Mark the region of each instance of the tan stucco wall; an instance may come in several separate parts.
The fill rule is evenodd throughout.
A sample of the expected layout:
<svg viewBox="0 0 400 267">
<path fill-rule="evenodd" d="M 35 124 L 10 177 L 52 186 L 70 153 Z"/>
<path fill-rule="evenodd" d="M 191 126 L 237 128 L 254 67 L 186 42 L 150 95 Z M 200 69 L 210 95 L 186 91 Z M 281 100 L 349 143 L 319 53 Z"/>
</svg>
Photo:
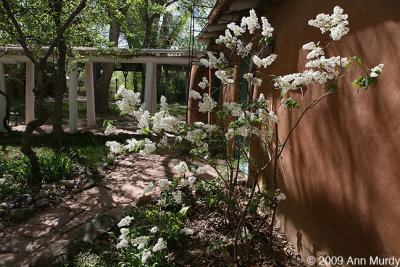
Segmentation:
<svg viewBox="0 0 400 267">
<path fill-rule="evenodd" d="M 280 225 L 292 242 L 305 256 L 325 252 L 338 256 L 366 257 L 375 255 L 400 257 L 400 54 L 400 2 L 395 0 L 322 1 L 318 0 L 283 0 L 264 13 L 275 29 L 277 61 L 268 69 L 267 73 L 281 75 L 304 70 L 306 52 L 301 49 L 302 44 L 312 41 L 322 40 L 325 45 L 328 40 L 325 35 L 322 39 L 319 30 L 306 25 L 307 21 L 322 12 L 331 13 L 334 5 L 340 5 L 349 16 L 351 32 L 341 40 L 339 45 L 333 44 L 328 49 L 329 55 L 356 56 L 362 58 L 365 66 L 374 66 L 380 63 L 385 63 L 383 75 L 379 79 L 379 87 L 372 87 L 367 91 L 348 86 L 362 72 L 352 71 L 350 77 L 340 84 L 346 88 L 324 100 L 310 111 L 296 130 L 289 142 L 290 147 L 283 153 L 280 164 L 281 176 L 279 183 L 288 197 L 280 209 L 281 218 Z M 278 114 L 282 118 L 278 127 L 282 137 L 286 135 L 300 113 L 283 111 Z M 322 93 L 318 86 L 310 86 L 305 91 L 305 103 Z M 270 85 L 265 82 L 259 90 L 272 98 Z M 266 155 L 259 152 L 258 157 L 262 159 Z M 274 96 L 277 101 L 279 94 L 275 91 Z M 292 94 L 293 97 L 299 98 L 300 94 Z"/>
</svg>

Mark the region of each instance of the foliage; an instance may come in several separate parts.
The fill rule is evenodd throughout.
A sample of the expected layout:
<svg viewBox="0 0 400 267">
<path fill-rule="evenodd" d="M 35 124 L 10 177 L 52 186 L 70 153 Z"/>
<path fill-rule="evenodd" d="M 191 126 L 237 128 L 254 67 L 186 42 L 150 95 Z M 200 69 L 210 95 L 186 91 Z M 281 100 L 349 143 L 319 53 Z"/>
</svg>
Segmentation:
<svg viewBox="0 0 400 267">
<path fill-rule="evenodd" d="M 167 248 L 172 248 L 177 244 L 185 239 L 185 233 L 190 235 L 190 230 L 184 228 L 185 217 L 189 207 L 183 207 L 176 209 L 179 205 L 172 196 L 173 191 L 169 190 L 165 190 L 159 201 L 159 206 L 148 210 L 134 206 L 127 212 L 128 214 L 118 225 L 120 228 L 119 242 L 116 248 L 123 249 L 120 261 L 120 265 L 125 266 L 153 266 L 157 265 L 168 266 L 174 266 L 169 263 L 167 255 L 168 251 Z"/>
<path fill-rule="evenodd" d="M 48 153 L 39 151 L 38 154 L 39 163 L 41 167 L 43 181 L 37 181 L 33 175 L 30 163 L 26 156 L 18 156 L 14 157 L 10 160 L 0 161 L 0 176 L 7 177 L 8 184 L 12 182 L 20 187 L 24 187 L 26 185 L 42 182 L 48 183 L 67 178 L 71 175 L 72 171 L 71 166 L 75 157 L 75 154 L 62 151 L 57 151 L 53 153 Z"/>
</svg>

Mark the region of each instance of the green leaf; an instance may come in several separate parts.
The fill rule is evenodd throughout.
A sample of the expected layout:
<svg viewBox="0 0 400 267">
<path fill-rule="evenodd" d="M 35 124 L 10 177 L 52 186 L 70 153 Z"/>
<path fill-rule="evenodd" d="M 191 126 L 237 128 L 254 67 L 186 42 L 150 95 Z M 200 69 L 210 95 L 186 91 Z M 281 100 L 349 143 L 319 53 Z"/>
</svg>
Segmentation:
<svg viewBox="0 0 400 267">
<path fill-rule="evenodd" d="M 178 213 L 179 216 L 181 217 L 185 217 L 187 212 L 189 208 L 190 207 L 183 207 Z"/>
<path fill-rule="evenodd" d="M 360 66 L 362 66 L 362 64 L 361 59 L 357 57 L 353 57 Z"/>
<path fill-rule="evenodd" d="M 251 205 L 250 203 L 249 210 L 250 214 L 255 214 L 257 210 L 258 206 L 257 204 L 253 203 Z"/>
<path fill-rule="evenodd" d="M 297 108 L 299 109 L 300 107 L 298 103 L 296 102 L 298 101 L 296 101 L 290 97 L 289 98 L 285 100 L 285 109 L 288 108 L 292 109 L 293 108 Z"/>
<path fill-rule="evenodd" d="M 337 91 L 338 87 L 337 84 L 332 84 L 331 87 L 334 91 Z"/>
<path fill-rule="evenodd" d="M 364 76 L 361 76 L 357 78 L 352 84 L 354 86 L 359 85 L 360 88 L 360 82 L 363 80 Z"/>
</svg>

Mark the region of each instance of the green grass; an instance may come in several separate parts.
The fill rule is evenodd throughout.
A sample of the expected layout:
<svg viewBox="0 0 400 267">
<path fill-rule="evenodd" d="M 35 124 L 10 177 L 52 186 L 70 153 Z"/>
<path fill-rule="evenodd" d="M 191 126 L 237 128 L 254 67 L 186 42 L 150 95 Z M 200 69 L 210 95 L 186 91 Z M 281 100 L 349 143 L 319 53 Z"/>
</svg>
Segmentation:
<svg viewBox="0 0 400 267">
<path fill-rule="evenodd" d="M 15 132 L 7 136 L 0 138 L 0 180 L 0 197 L 0 201 L 9 195 L 24 193 L 29 185 L 43 182 L 50 183 L 61 179 L 65 179 L 70 177 L 72 173 L 72 164 L 77 164 L 89 168 L 97 168 L 101 162 L 106 159 L 108 153 L 108 149 L 105 145 L 106 141 L 115 140 L 121 142 L 130 136 L 116 136 L 108 137 L 101 135 L 95 135 L 89 132 L 74 134 L 65 134 L 64 143 L 62 147 L 53 147 L 52 138 L 51 134 L 39 135 L 33 135 L 31 142 L 32 149 L 37 153 L 42 174 L 42 180 L 38 180 L 32 174 L 31 166 L 29 160 L 20 152 L 22 133 Z"/>
<path fill-rule="evenodd" d="M 64 142 L 62 146 L 57 148 L 75 153 L 80 164 L 89 167 L 93 167 L 107 155 L 108 149 L 105 145 L 106 142 L 112 140 L 116 140 L 123 143 L 124 138 L 117 136 L 108 137 L 101 135 L 95 135 L 89 132 L 83 132 L 85 133 L 70 134 L 66 133 L 64 136 Z M 5 149 L 6 153 L 3 151 L 0 156 L 7 158 L 11 158 L 23 154 L 20 152 L 22 133 L 14 132 L 10 137 L 2 137 L 0 140 L 0 145 Z M 31 145 L 34 151 L 39 151 L 43 153 L 49 153 L 53 151 L 52 135 L 48 134 L 42 135 L 34 135 L 31 140 Z"/>
<path fill-rule="evenodd" d="M 11 98 L 10 102 L 10 109 L 11 109 L 19 113 L 18 120 L 18 122 L 24 122 L 25 114 L 25 98 Z M 84 102 L 79 102 L 78 100 L 78 119 L 84 119 L 86 115 L 86 103 Z M 65 101 L 63 103 L 63 113 L 62 111 L 63 124 L 64 124 L 68 123 L 69 113 L 69 102 Z M 51 114 L 53 114 L 54 106 L 54 101 L 50 101 L 49 99 L 46 99 L 43 104 L 43 107 L 47 109 L 50 113 Z M 53 120 L 52 115 L 47 122 L 48 124 L 52 124 Z M 15 117 L 14 119 L 12 116 L 10 124 L 14 125 L 15 121 Z"/>
</svg>

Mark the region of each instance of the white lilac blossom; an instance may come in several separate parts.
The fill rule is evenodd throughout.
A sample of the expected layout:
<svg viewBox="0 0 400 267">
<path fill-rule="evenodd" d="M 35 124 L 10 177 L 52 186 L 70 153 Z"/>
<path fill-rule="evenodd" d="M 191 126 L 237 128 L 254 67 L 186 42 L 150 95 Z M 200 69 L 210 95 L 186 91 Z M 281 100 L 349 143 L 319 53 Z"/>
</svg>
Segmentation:
<svg viewBox="0 0 400 267">
<path fill-rule="evenodd" d="M 274 123 L 278 123 L 279 121 L 277 114 L 276 116 L 275 113 L 272 111 L 271 110 L 268 114 L 270 121 L 271 119 Z"/>
<path fill-rule="evenodd" d="M 165 207 L 166 205 L 166 199 L 164 198 L 160 199 L 157 201 L 157 204 L 161 207 Z"/>
<path fill-rule="evenodd" d="M 379 64 L 379 65 L 372 68 L 370 73 L 370 77 L 378 77 L 381 73 L 384 66 L 384 64 Z"/>
<path fill-rule="evenodd" d="M 156 145 L 152 141 L 147 138 L 146 137 L 143 143 L 144 143 L 143 149 L 138 153 L 142 156 L 146 156 L 151 154 L 156 151 Z"/>
<path fill-rule="evenodd" d="M 254 74 L 253 76 L 253 73 L 247 73 L 243 75 L 243 78 L 249 82 L 251 82 L 253 78 Z"/>
<path fill-rule="evenodd" d="M 262 80 L 258 78 L 254 78 L 252 81 L 252 85 L 253 84 L 256 86 L 261 86 L 262 82 Z"/>
<path fill-rule="evenodd" d="M 235 36 L 239 37 L 240 36 L 245 32 L 245 29 L 244 29 L 236 24 L 235 22 L 232 22 L 227 25 L 227 28 L 231 30 Z"/>
<path fill-rule="evenodd" d="M 322 47 L 320 47 L 319 42 L 317 44 L 313 42 L 309 42 L 309 43 L 303 45 L 302 48 L 304 50 L 308 50 L 310 51 L 307 56 L 307 59 L 311 59 L 316 58 L 322 56 L 324 56 L 324 52 Z"/>
<path fill-rule="evenodd" d="M 231 78 L 233 78 L 232 73 L 230 70 L 219 70 L 215 72 L 215 76 L 219 79 L 221 80 L 221 81 L 224 85 L 229 84 L 230 84 L 234 83 L 234 79 Z"/>
<path fill-rule="evenodd" d="M 265 17 L 261 17 L 262 25 L 262 36 L 267 37 L 267 38 L 272 37 L 272 32 L 273 34 L 274 29 Z"/>
<path fill-rule="evenodd" d="M 145 111 L 142 107 L 137 110 L 133 110 L 132 113 L 132 114 L 138 122 L 138 127 L 141 129 L 148 129 L 151 117 L 151 115 L 146 109 Z"/>
<path fill-rule="evenodd" d="M 192 229 L 188 228 L 187 229 L 186 227 L 182 229 L 181 232 L 186 235 L 193 235 L 194 233 L 194 231 Z"/>
<path fill-rule="evenodd" d="M 158 112 L 157 114 L 156 112 L 152 119 L 152 130 L 157 133 L 159 133 L 163 130 L 167 132 L 170 132 L 175 133 L 179 130 L 181 123 L 177 118 L 168 114 L 164 112 Z"/>
<path fill-rule="evenodd" d="M 283 192 L 282 193 L 280 189 L 277 189 L 275 193 L 274 199 L 276 203 L 277 204 L 285 200 L 286 200 L 286 196 Z"/>
<path fill-rule="evenodd" d="M 180 176 L 184 176 L 184 175 L 188 170 L 189 172 L 189 169 L 187 165 L 184 161 L 181 161 L 178 165 L 174 166 L 174 169 L 178 172 Z"/>
<path fill-rule="evenodd" d="M 159 227 L 155 226 L 151 228 L 150 230 L 151 234 L 152 232 L 153 234 L 158 232 L 158 228 Z"/>
<path fill-rule="evenodd" d="M 232 36 L 231 32 L 227 29 L 225 31 L 225 35 L 220 35 L 218 39 L 215 41 L 217 45 L 218 44 L 224 44 L 227 48 L 231 49 L 235 49 L 236 45 L 238 41 L 237 37 Z M 210 64 L 207 62 L 200 62 L 206 65 L 206 64 Z"/>
<path fill-rule="evenodd" d="M 127 216 L 122 219 L 121 220 L 117 225 L 119 225 L 117 226 L 121 228 L 129 225 L 130 225 L 130 224 L 134 218 L 131 216 Z"/>
<path fill-rule="evenodd" d="M 235 117 L 239 117 L 241 116 L 243 112 L 242 108 L 240 104 L 236 102 L 225 102 L 224 101 L 223 106 L 231 115 Z"/>
<path fill-rule="evenodd" d="M 301 85 L 305 85 L 317 83 L 324 84 L 328 81 L 333 74 L 330 74 L 323 71 L 306 70 L 302 73 L 297 73 L 289 74 L 284 76 L 280 76 L 274 79 L 274 86 L 280 89 L 283 96 L 287 91 L 292 90 L 297 90 Z"/>
<path fill-rule="evenodd" d="M 321 14 L 317 15 L 316 19 L 307 21 L 309 25 L 320 29 L 321 32 L 324 33 L 330 30 L 330 38 L 333 40 L 338 41 L 345 35 L 349 32 L 348 23 L 347 19 L 349 15 L 343 13 L 343 9 L 338 6 L 336 6 L 333 11 L 333 15 Z"/>
<path fill-rule="evenodd" d="M 237 55 L 244 57 L 246 57 L 251 51 L 252 46 L 253 44 L 251 42 L 249 43 L 245 46 L 241 40 L 238 40 L 237 43 Z"/>
<path fill-rule="evenodd" d="M 122 239 L 116 246 L 117 249 L 120 249 L 127 248 L 129 244 L 129 241 L 125 239 Z"/>
<path fill-rule="evenodd" d="M 217 105 L 217 104 L 206 92 L 203 97 L 203 101 L 198 104 L 199 108 L 199 112 L 203 112 L 204 113 L 213 111 L 213 110 Z"/>
<path fill-rule="evenodd" d="M 207 78 L 205 77 L 203 77 L 201 82 L 198 84 L 201 89 L 205 89 L 209 86 L 209 82 Z"/>
<path fill-rule="evenodd" d="M 110 123 L 108 123 L 104 133 L 105 136 L 109 136 L 109 135 L 117 130 L 117 128 L 113 125 Z"/>
<path fill-rule="evenodd" d="M 154 191 L 152 190 L 156 187 L 155 186 L 153 182 L 149 182 L 151 183 L 147 186 L 146 187 L 143 192 L 143 195 L 149 192 Z"/>
<path fill-rule="evenodd" d="M 226 139 L 229 140 L 233 138 L 234 136 L 234 129 L 230 128 L 225 135 Z"/>
<path fill-rule="evenodd" d="M 160 111 L 162 111 L 166 112 L 168 108 L 167 100 L 165 96 L 162 95 L 160 99 Z"/>
<path fill-rule="evenodd" d="M 195 176 L 191 176 L 186 179 L 183 179 L 182 181 L 182 185 L 183 187 L 187 186 L 189 187 L 193 187 L 196 180 L 196 177 Z"/>
<path fill-rule="evenodd" d="M 178 190 L 178 191 L 173 192 L 172 195 L 174 199 L 177 204 L 181 204 L 182 202 L 182 192 Z"/>
<path fill-rule="evenodd" d="M 269 105 L 271 102 L 268 100 L 266 100 L 264 94 L 261 93 L 258 98 L 257 101 L 259 103 L 265 105 Z"/>
<path fill-rule="evenodd" d="M 241 21 L 241 27 L 244 28 L 247 26 L 247 28 L 250 34 L 253 34 L 255 30 L 260 28 L 259 21 L 258 23 L 258 18 L 254 9 L 250 10 L 250 16 L 248 17 L 243 17 Z"/>
<path fill-rule="evenodd" d="M 202 146 L 203 144 L 202 139 L 204 139 L 207 137 L 205 133 L 204 133 L 202 129 L 195 129 L 187 132 L 187 133 L 184 137 L 184 139 L 188 140 L 188 141 L 197 145 L 198 146 Z M 176 169 L 176 166 L 175 167 Z"/>
<path fill-rule="evenodd" d="M 167 248 L 167 244 L 166 243 L 163 239 L 163 238 L 160 237 L 157 242 L 153 248 L 153 252 L 156 252 L 164 249 Z"/>
<path fill-rule="evenodd" d="M 269 116 L 268 117 L 268 112 L 264 109 L 260 109 L 259 108 L 258 113 L 259 118 L 263 120 L 264 121 L 268 120 Z"/>
<path fill-rule="evenodd" d="M 121 112 L 121 114 L 129 114 L 133 110 L 135 106 L 140 105 L 141 101 L 140 100 L 140 93 L 136 93 L 132 90 L 127 90 L 122 84 L 115 95 L 116 98 L 121 98 L 121 100 L 116 101 L 116 105 L 117 105 Z"/>
<path fill-rule="evenodd" d="M 0 181 L 0 185 L 2 185 L 6 183 L 6 178 L 1 178 Z"/>
<path fill-rule="evenodd" d="M 168 190 L 170 187 L 172 183 L 172 182 L 167 179 L 162 179 L 158 180 L 158 185 L 161 189 L 162 190 Z"/>
<path fill-rule="evenodd" d="M 196 122 L 193 124 L 203 129 L 208 133 L 210 133 L 214 131 L 217 127 L 216 125 L 204 124 L 206 123 L 200 122 Z"/>
<path fill-rule="evenodd" d="M 349 63 L 349 59 L 345 57 L 335 56 L 337 57 L 324 58 L 326 57 L 322 56 L 320 58 L 313 60 L 309 61 L 305 66 L 309 68 L 318 68 L 326 72 L 326 74 L 328 77 L 328 79 L 332 79 L 338 75 L 338 71 L 336 69 L 337 66 L 342 67 L 346 67 Z"/>
<path fill-rule="evenodd" d="M 194 100 L 201 99 L 202 97 L 200 93 L 196 91 L 192 90 L 190 90 L 189 94 L 189 98 L 194 99 Z"/>
<path fill-rule="evenodd" d="M 146 236 L 141 236 L 136 238 L 131 241 L 132 245 L 137 246 L 137 249 L 140 250 L 144 248 L 145 248 L 145 247 L 147 243 L 148 237 Z"/>
<path fill-rule="evenodd" d="M 128 144 L 124 146 L 124 149 L 128 150 L 130 152 L 135 151 L 136 148 L 141 146 L 141 141 L 135 140 L 137 139 L 131 138 L 133 139 L 128 139 L 127 142 Z"/>
<path fill-rule="evenodd" d="M 107 148 L 108 146 L 110 150 L 110 153 L 115 154 L 117 154 L 121 152 L 122 150 L 122 145 L 116 141 L 107 141 L 106 144 Z"/>
<path fill-rule="evenodd" d="M 194 173 L 197 175 L 201 175 L 206 173 L 206 169 L 203 167 L 198 167 L 198 168 L 194 170 Z"/>
<path fill-rule="evenodd" d="M 120 229 L 121 235 L 119 237 L 120 240 L 125 240 L 129 241 L 129 237 L 128 236 L 129 232 L 130 232 L 128 228 L 122 228 Z"/>
<path fill-rule="evenodd" d="M 249 133 L 249 129 L 246 126 L 242 126 L 237 129 L 237 134 L 244 137 L 247 137 Z"/>
<path fill-rule="evenodd" d="M 151 256 L 152 252 L 146 249 L 142 251 L 141 258 L 142 264 L 145 264 L 150 256 Z"/>
<path fill-rule="evenodd" d="M 221 51 L 219 59 L 218 57 L 217 59 L 211 52 L 207 52 L 209 60 L 205 59 L 201 59 L 200 62 L 207 67 L 211 69 L 215 68 L 218 69 L 223 68 L 226 64 L 227 62 L 225 58 L 223 53 Z"/>
<path fill-rule="evenodd" d="M 276 60 L 277 56 L 276 54 L 272 54 L 267 57 L 262 59 L 260 58 L 256 55 L 254 55 L 252 59 L 254 64 L 259 68 L 263 67 L 264 68 L 268 67 L 270 65 Z"/>
</svg>

